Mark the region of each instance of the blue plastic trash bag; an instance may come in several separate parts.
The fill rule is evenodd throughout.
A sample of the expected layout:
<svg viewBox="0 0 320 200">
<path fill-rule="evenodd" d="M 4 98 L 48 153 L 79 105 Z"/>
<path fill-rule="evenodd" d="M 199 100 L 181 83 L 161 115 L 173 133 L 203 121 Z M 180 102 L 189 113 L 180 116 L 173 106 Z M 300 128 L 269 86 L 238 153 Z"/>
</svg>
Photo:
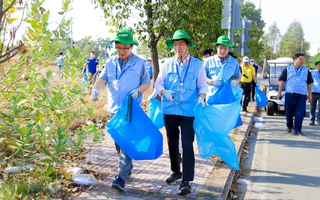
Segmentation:
<svg viewBox="0 0 320 200">
<path fill-rule="evenodd" d="M 155 98 L 150 98 L 149 101 L 150 102 L 148 110 L 148 116 L 150 119 L 155 125 L 158 129 L 162 129 L 160 128 L 164 127 L 164 117 L 162 113 L 161 102 Z"/>
<path fill-rule="evenodd" d="M 209 105 L 214 104 L 225 104 L 233 102 L 236 100 L 231 87 L 229 83 L 227 82 L 226 82 L 221 86 L 215 87 L 212 91 L 212 96 L 210 96 L 207 100 L 207 102 Z"/>
<path fill-rule="evenodd" d="M 257 86 L 256 85 L 255 90 L 256 102 L 258 106 L 259 107 L 263 107 L 267 106 L 268 102 L 268 98 L 267 97 L 262 90 L 259 90 L 261 89 Z"/>
<path fill-rule="evenodd" d="M 232 88 L 233 93 L 236 100 L 238 102 L 241 104 L 243 95 L 243 90 L 238 84 L 233 87 Z M 234 128 L 238 127 L 242 125 L 243 125 L 242 119 L 239 113 L 239 116 L 237 120 L 237 122 Z M 240 114 L 240 109 L 239 112 Z"/>
<path fill-rule="evenodd" d="M 82 84 L 85 85 L 86 85 L 87 81 L 88 81 L 88 77 L 86 72 L 83 73 Z"/>
<path fill-rule="evenodd" d="M 218 104 L 228 104 L 236 102 L 240 105 L 233 104 L 231 105 L 236 105 L 236 107 L 234 107 L 233 114 L 236 115 L 236 122 L 234 127 L 232 128 L 235 128 L 242 125 L 243 124 L 242 121 L 240 114 L 241 105 L 240 104 L 237 98 L 235 97 L 234 92 L 238 93 L 237 94 L 238 99 L 240 95 L 239 93 L 244 90 L 241 88 L 240 87 L 233 91 L 228 81 L 222 86 L 217 88 L 213 96 L 215 97 L 211 97 L 209 99 L 211 98 L 211 102 L 210 103 L 208 99 L 208 103 L 209 105 Z M 229 115 L 221 116 L 221 122 L 227 121 L 231 113 Z M 241 92 L 241 97 L 239 98 L 242 98 L 242 94 Z M 221 123 L 224 124 L 226 123 Z"/>
<path fill-rule="evenodd" d="M 116 114 L 109 122 L 106 126 L 106 129 L 115 142 L 119 145 L 121 149 L 127 153 L 129 157 L 135 160 L 152 160 L 157 158 L 162 155 L 163 151 L 163 137 L 156 126 L 152 122 L 149 118 L 141 108 L 135 101 L 132 101 L 132 97 L 129 95 L 126 99 L 123 105 Z"/>
<path fill-rule="evenodd" d="M 236 100 L 237 101 L 240 103 L 241 103 L 243 95 L 243 90 L 238 84 L 233 87 L 232 88 L 233 93 Z"/>
<path fill-rule="evenodd" d="M 207 158 L 212 156 L 218 154 L 222 160 L 235 170 L 239 170 L 239 163 L 237 154 L 235 146 L 233 142 L 227 133 L 228 132 L 221 133 L 217 132 L 217 128 L 222 128 L 222 124 L 227 126 L 229 122 L 221 122 L 220 116 L 216 115 L 217 111 L 225 110 L 225 105 L 210 105 L 202 108 L 201 105 L 196 105 L 195 110 L 195 115 L 194 128 L 196 135 L 198 147 L 198 153 L 201 158 Z M 228 127 L 233 129 L 234 123 Z M 239 105 L 238 101 L 233 103 Z M 235 122 L 236 118 L 231 120 Z"/>
</svg>

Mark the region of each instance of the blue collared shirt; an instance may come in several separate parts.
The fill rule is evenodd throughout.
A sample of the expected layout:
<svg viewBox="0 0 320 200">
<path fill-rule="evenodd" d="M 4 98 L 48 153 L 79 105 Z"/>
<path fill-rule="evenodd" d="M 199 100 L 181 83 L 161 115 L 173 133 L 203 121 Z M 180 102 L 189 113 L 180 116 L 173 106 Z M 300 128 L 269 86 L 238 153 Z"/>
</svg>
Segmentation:
<svg viewBox="0 0 320 200">
<path fill-rule="evenodd" d="M 110 114 L 115 114 L 118 109 L 123 105 L 123 103 L 132 90 L 137 89 L 140 85 L 145 84 L 150 84 L 151 82 L 147 71 L 146 64 L 145 60 L 135 55 L 133 55 L 128 58 L 127 62 L 123 63 L 122 71 L 119 62 L 118 56 L 113 56 L 106 61 L 106 65 L 103 69 L 99 77 L 107 82 L 108 92 L 108 110 Z M 140 106 L 142 102 L 142 95 L 135 100 Z"/>
<path fill-rule="evenodd" d="M 194 107 L 196 104 L 200 93 L 207 94 L 207 88 L 205 72 L 203 66 L 203 62 L 196 58 L 190 55 L 188 55 L 183 63 L 175 56 L 166 60 L 160 67 L 160 72 L 155 83 L 156 91 L 160 96 L 162 88 L 166 90 L 171 90 L 176 93 L 173 94 L 174 98 L 174 103 L 162 96 L 162 108 L 163 114 L 168 114 L 184 116 L 193 117 L 194 115 Z"/>
<path fill-rule="evenodd" d="M 312 84 L 312 92 L 315 93 L 320 93 L 320 71 L 316 69 L 315 69 L 311 71 L 311 74 L 314 82 Z"/>
</svg>

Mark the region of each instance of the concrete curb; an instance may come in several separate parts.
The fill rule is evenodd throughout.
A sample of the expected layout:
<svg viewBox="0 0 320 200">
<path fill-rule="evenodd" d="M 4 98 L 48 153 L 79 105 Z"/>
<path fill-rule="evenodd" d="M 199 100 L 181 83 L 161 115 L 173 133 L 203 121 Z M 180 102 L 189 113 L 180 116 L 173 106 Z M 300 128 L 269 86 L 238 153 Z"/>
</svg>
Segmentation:
<svg viewBox="0 0 320 200">
<path fill-rule="evenodd" d="M 255 114 L 251 113 L 251 117 L 249 117 L 249 121 L 247 122 L 243 122 L 247 124 L 247 128 L 244 130 L 240 130 L 242 134 L 242 132 L 244 132 L 244 136 L 238 148 L 238 154 L 237 152 L 239 163 L 243 152 L 243 149 L 245 145 L 248 138 L 248 136 L 250 132 L 254 115 Z M 220 199 L 227 199 L 229 191 L 233 181 L 233 179 L 235 175 L 236 170 L 235 170 L 231 168 L 228 176 L 227 177 L 226 182 L 223 188 L 223 190 L 221 194 Z M 244 128 L 243 126 L 242 128 Z"/>
</svg>

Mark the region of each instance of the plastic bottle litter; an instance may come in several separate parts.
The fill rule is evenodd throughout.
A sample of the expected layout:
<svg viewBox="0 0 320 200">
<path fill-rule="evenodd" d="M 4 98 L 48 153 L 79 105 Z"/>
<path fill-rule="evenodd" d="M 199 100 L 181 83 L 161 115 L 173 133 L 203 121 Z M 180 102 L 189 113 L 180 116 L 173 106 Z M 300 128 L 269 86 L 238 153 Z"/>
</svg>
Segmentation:
<svg viewBox="0 0 320 200">
<path fill-rule="evenodd" d="M 75 177 L 72 177 L 73 182 L 80 185 L 93 185 L 93 186 L 97 185 L 98 182 L 96 178 L 91 174 L 79 174 Z"/>
<path fill-rule="evenodd" d="M 254 117 L 253 121 L 256 122 L 263 122 L 263 118 L 261 117 Z"/>
<path fill-rule="evenodd" d="M 21 167 L 17 166 L 13 167 L 7 167 L 2 171 L 5 173 L 10 174 L 14 174 L 22 172 L 21 171 Z"/>
<path fill-rule="evenodd" d="M 93 151 L 89 151 L 87 155 L 86 156 L 86 162 L 87 164 L 91 164 L 97 161 L 96 160 L 96 159 L 92 152 Z"/>
<path fill-rule="evenodd" d="M 250 153 L 245 149 L 243 149 L 243 153 L 248 154 Z"/>
<path fill-rule="evenodd" d="M 88 120 L 86 121 L 86 125 L 90 125 L 94 124 L 92 121 Z"/>
<path fill-rule="evenodd" d="M 239 178 L 237 181 L 237 183 L 244 184 L 250 184 L 250 181 L 248 180 Z"/>
<path fill-rule="evenodd" d="M 265 124 L 263 123 L 255 123 L 254 128 L 264 128 L 265 126 Z"/>
<path fill-rule="evenodd" d="M 78 167 L 71 167 L 65 170 L 67 174 L 68 173 L 71 173 L 72 174 L 72 178 L 75 177 L 81 173 L 82 169 Z"/>
<path fill-rule="evenodd" d="M 71 178 L 74 183 L 80 185 L 90 185 L 94 186 L 98 184 L 98 182 L 96 178 L 91 174 L 80 174 L 82 170 L 81 168 L 77 167 L 71 167 L 67 169 L 66 168 L 66 173 L 68 173 L 72 174 L 72 178 Z"/>
</svg>

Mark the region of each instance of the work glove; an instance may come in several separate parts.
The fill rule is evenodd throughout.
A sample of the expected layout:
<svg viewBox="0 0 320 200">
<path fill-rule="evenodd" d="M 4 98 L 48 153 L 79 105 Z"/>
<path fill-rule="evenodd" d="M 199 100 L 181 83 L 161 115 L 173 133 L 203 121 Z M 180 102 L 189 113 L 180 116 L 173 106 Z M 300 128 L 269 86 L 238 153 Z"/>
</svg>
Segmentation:
<svg viewBox="0 0 320 200">
<path fill-rule="evenodd" d="M 230 84 L 232 87 L 236 85 L 237 83 L 237 81 L 236 80 L 232 80 L 231 82 L 230 80 Z"/>
<path fill-rule="evenodd" d="M 132 90 L 130 93 L 130 95 L 131 95 L 133 99 L 135 99 L 139 97 L 141 93 L 140 93 L 139 89 L 134 89 L 136 90 Z"/>
<path fill-rule="evenodd" d="M 176 93 L 175 92 L 171 90 L 165 90 L 164 94 L 163 94 L 166 98 L 167 99 L 170 101 L 174 101 L 172 94 Z"/>
<path fill-rule="evenodd" d="M 221 86 L 224 84 L 219 80 L 215 80 L 217 79 L 213 80 L 212 78 L 212 85 L 217 86 Z"/>
<path fill-rule="evenodd" d="M 94 101 L 98 101 L 99 91 L 97 89 L 93 89 L 91 93 L 91 100 Z"/>
<path fill-rule="evenodd" d="M 204 101 L 204 99 L 203 99 L 200 97 L 199 97 L 197 102 L 199 105 L 200 103 L 203 108 L 204 106 L 205 108 L 206 104 Z"/>
</svg>

